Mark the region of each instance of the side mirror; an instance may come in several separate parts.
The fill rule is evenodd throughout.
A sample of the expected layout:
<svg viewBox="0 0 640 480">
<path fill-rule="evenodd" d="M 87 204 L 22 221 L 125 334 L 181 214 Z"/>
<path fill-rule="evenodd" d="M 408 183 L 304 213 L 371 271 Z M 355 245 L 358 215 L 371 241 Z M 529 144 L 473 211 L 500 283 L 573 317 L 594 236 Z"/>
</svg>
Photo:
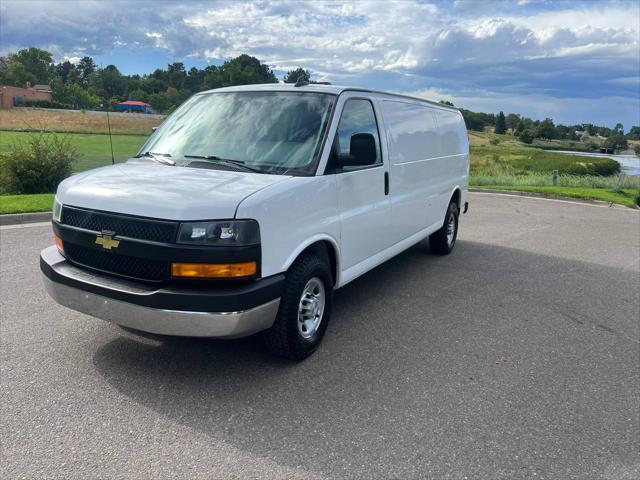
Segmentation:
<svg viewBox="0 0 640 480">
<path fill-rule="evenodd" d="M 337 159 L 338 167 L 353 167 L 366 166 L 374 164 L 376 160 L 376 145 L 374 135 L 367 133 L 356 133 L 351 136 L 350 143 L 350 149 L 349 154 L 339 154 Z"/>
</svg>

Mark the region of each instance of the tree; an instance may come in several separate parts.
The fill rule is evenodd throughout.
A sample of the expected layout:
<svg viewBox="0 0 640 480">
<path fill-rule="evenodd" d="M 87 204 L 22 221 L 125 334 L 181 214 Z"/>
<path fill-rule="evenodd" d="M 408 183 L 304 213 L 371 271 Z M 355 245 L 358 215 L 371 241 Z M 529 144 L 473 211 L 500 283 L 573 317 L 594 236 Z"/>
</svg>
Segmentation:
<svg viewBox="0 0 640 480">
<path fill-rule="evenodd" d="M 610 136 L 605 140 L 604 144 L 605 148 L 616 150 L 626 150 L 628 147 L 628 143 L 626 138 L 622 135 L 618 134 L 615 134 Z"/>
<path fill-rule="evenodd" d="M 54 64 L 52 55 L 50 52 L 33 47 L 26 49 L 22 49 L 15 53 L 9 55 L 6 60 L 6 68 L 3 69 L 2 78 L 3 82 L 16 86 L 24 87 L 27 81 L 33 84 L 48 84 L 51 76 L 54 72 Z"/>
<path fill-rule="evenodd" d="M 276 77 L 268 66 L 263 64 L 256 58 L 245 54 L 225 62 L 222 66 L 208 66 L 205 70 L 203 85 L 204 89 L 210 89 L 236 85 L 256 84 L 265 83 L 277 83 L 278 81 Z"/>
<path fill-rule="evenodd" d="M 88 86 L 90 78 L 96 70 L 96 66 L 92 58 L 88 56 L 84 56 L 78 63 L 77 67 L 80 73 L 80 80 L 83 85 Z"/>
<path fill-rule="evenodd" d="M 73 77 L 73 79 L 77 78 L 78 73 L 71 73 L 77 71 L 76 66 L 67 60 L 64 62 L 60 63 L 55 66 L 55 72 L 60 78 L 64 82 L 69 82 Z"/>
<path fill-rule="evenodd" d="M 52 96 L 54 101 L 69 105 L 78 109 L 85 109 L 94 108 L 102 103 L 101 98 L 92 94 L 82 86 L 75 83 L 64 83 L 60 77 L 56 75 L 52 79 L 50 83 L 52 88 Z"/>
<path fill-rule="evenodd" d="M 444 100 L 440 100 L 439 103 L 441 104 L 450 106 L 455 107 L 455 105 L 450 101 Z"/>
<path fill-rule="evenodd" d="M 156 78 L 151 77 L 147 77 L 142 79 L 140 83 L 140 89 L 144 90 L 147 95 L 162 92 L 166 90 L 166 87 L 164 82 Z"/>
<path fill-rule="evenodd" d="M 187 75 L 183 62 L 176 62 L 168 65 L 167 74 L 167 78 L 168 86 L 173 87 L 177 89 L 182 88 L 185 79 Z"/>
<path fill-rule="evenodd" d="M 507 128 L 511 130 L 511 133 L 515 133 L 517 127 L 520 122 L 520 115 L 512 113 L 509 113 L 506 117 L 506 124 Z"/>
<path fill-rule="evenodd" d="M 183 84 L 184 88 L 188 89 L 191 93 L 195 93 L 202 90 L 202 88 L 204 77 L 204 71 L 196 68 L 192 67 L 189 71 L 185 79 Z"/>
<path fill-rule="evenodd" d="M 559 124 L 555 128 L 555 132 L 554 136 L 555 138 L 564 139 L 573 139 L 572 136 L 575 137 L 575 134 L 571 128 L 567 126 Z"/>
<path fill-rule="evenodd" d="M 190 92 L 186 90 L 179 91 L 174 89 L 169 91 L 153 94 L 149 96 L 149 102 L 155 112 L 162 113 L 169 113 L 175 109 L 190 96 Z"/>
<path fill-rule="evenodd" d="M 244 54 L 224 63 L 220 69 L 224 80 L 224 86 L 267 83 L 278 83 L 277 79 L 270 68 L 266 65 L 261 63 L 257 58 Z"/>
<path fill-rule="evenodd" d="M 495 115 L 478 112 L 473 112 L 469 110 L 464 109 L 460 109 L 464 119 L 466 125 L 469 130 L 482 131 L 485 126 L 495 125 Z"/>
<path fill-rule="evenodd" d="M 518 137 L 522 142 L 526 144 L 530 144 L 533 142 L 534 138 L 534 133 L 532 130 L 526 129 L 519 133 Z"/>
<path fill-rule="evenodd" d="M 628 133 L 627 134 L 627 138 L 633 140 L 640 140 L 640 126 L 632 126 Z"/>
<path fill-rule="evenodd" d="M 494 132 L 497 134 L 505 134 L 506 132 L 506 121 L 504 113 L 501 110 L 496 118 L 496 120 Z"/>
<path fill-rule="evenodd" d="M 546 139 L 552 139 L 556 137 L 556 133 L 555 126 L 553 122 L 550 118 L 547 118 L 538 125 L 536 133 L 536 137 Z"/>
<path fill-rule="evenodd" d="M 305 81 L 310 83 L 310 75 L 309 71 L 299 67 L 295 69 L 288 71 L 286 75 L 282 78 L 285 83 L 296 83 L 300 77 Z"/>
<path fill-rule="evenodd" d="M 619 123 L 617 123 L 614 128 L 613 131 L 614 134 L 619 135 L 624 135 L 624 129 L 623 124 Z"/>
<path fill-rule="evenodd" d="M 94 84 L 97 90 L 97 93 L 102 97 L 111 99 L 117 97 L 121 97 L 124 95 L 125 85 L 125 80 L 115 65 L 109 65 L 106 67 L 96 72 Z"/>
<path fill-rule="evenodd" d="M 147 102 L 148 101 L 148 97 L 145 91 L 141 89 L 137 89 L 135 90 L 129 91 L 128 95 L 128 99 L 130 100 Z"/>
</svg>

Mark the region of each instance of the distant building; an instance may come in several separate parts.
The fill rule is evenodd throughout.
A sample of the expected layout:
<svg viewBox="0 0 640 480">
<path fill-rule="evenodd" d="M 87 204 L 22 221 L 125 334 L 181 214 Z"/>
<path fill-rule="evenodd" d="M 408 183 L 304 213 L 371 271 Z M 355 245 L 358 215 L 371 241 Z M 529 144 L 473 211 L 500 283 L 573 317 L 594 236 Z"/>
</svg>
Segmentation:
<svg viewBox="0 0 640 480">
<path fill-rule="evenodd" d="M 11 108 L 19 104 L 25 104 L 31 101 L 39 100 L 52 101 L 52 91 L 50 85 L 36 85 L 32 87 L 28 81 L 26 88 L 0 85 L 0 108 L 6 109 Z"/>
<path fill-rule="evenodd" d="M 129 100 L 129 101 L 122 102 L 118 104 L 118 110 L 122 112 L 150 113 L 153 113 L 152 109 L 150 105 L 144 102 L 140 101 L 133 101 Z"/>
</svg>

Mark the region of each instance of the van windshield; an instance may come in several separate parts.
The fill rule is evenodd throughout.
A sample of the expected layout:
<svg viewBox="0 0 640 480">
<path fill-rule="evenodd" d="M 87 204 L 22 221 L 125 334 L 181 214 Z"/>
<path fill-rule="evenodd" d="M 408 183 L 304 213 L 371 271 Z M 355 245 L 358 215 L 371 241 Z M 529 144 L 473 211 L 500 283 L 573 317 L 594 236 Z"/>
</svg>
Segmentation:
<svg viewBox="0 0 640 480">
<path fill-rule="evenodd" d="M 336 96 L 330 94 L 298 92 L 251 91 L 202 94 L 194 96 L 167 118 L 141 149 L 140 154 L 149 153 L 169 157 L 179 166 L 201 166 L 205 162 L 213 168 L 232 168 L 244 166 L 255 171 L 274 174 L 313 174 Z"/>
</svg>

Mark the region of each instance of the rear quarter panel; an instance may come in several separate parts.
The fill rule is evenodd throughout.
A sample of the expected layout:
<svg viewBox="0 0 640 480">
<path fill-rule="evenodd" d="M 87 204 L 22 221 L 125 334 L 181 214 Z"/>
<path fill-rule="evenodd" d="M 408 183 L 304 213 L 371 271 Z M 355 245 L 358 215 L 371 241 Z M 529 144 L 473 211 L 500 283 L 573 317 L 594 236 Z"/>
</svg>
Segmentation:
<svg viewBox="0 0 640 480">
<path fill-rule="evenodd" d="M 381 101 L 385 128 L 389 149 L 392 209 L 394 233 L 399 241 L 427 227 L 432 231 L 439 228 L 442 224 L 448 203 L 456 188 L 467 190 L 469 166 L 468 143 L 465 125 L 460 113 L 451 109 L 440 107 L 416 100 L 389 97 Z"/>
</svg>

